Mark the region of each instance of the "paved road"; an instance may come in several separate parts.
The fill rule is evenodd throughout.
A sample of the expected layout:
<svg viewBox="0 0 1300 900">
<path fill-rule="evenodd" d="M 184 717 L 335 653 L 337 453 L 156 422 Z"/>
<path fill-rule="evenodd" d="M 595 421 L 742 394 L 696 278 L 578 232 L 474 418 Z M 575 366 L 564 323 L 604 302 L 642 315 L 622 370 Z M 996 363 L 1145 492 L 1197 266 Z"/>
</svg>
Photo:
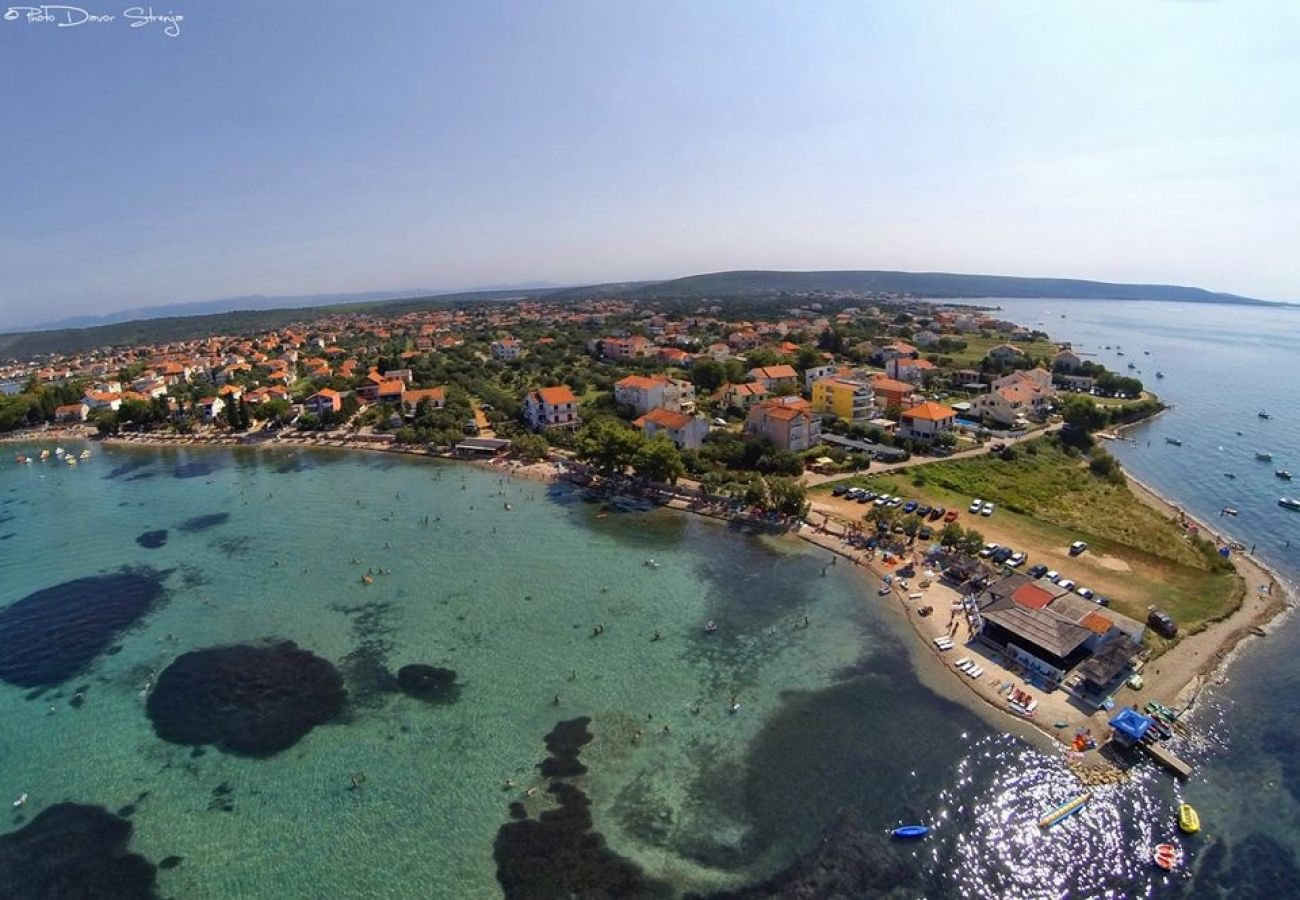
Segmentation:
<svg viewBox="0 0 1300 900">
<path fill-rule="evenodd" d="M 946 457 L 915 456 L 905 462 L 891 463 L 880 463 L 873 461 L 869 470 L 870 474 L 885 473 L 940 462 L 975 457 L 991 452 L 989 446 L 996 441 L 991 441 L 983 445 L 967 450 L 958 452 Z M 858 472 L 823 474 L 809 472 L 804 477 L 804 484 L 809 487 L 845 480 L 866 473 Z M 1002 439 L 1003 444 L 1010 446 L 1027 441 L 1045 434 L 1060 430 L 1062 423 L 1055 423 L 1044 429 L 1033 431 L 1019 437 Z"/>
</svg>

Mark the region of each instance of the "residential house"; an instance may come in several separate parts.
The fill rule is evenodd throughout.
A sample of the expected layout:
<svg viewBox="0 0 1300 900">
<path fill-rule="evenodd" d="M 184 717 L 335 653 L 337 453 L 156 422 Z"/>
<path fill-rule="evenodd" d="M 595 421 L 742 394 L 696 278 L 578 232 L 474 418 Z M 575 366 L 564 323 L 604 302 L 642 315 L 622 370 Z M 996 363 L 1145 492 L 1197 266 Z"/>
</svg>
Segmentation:
<svg viewBox="0 0 1300 900">
<path fill-rule="evenodd" d="M 107 391 L 87 390 L 82 401 L 92 410 L 108 409 L 115 411 L 120 408 L 122 400 L 120 393 Z"/>
<path fill-rule="evenodd" d="M 763 385 L 756 383 L 745 383 L 739 384 L 727 383 L 713 396 L 722 400 L 726 407 L 744 412 L 753 406 L 767 399 L 770 393 Z"/>
<path fill-rule="evenodd" d="M 681 349 L 672 347 L 660 347 L 656 354 L 659 361 L 668 365 L 676 366 L 680 368 L 688 368 L 692 365 L 694 358 L 691 354 Z"/>
<path fill-rule="evenodd" d="M 816 381 L 836 375 L 841 374 L 840 369 L 841 367 L 834 363 L 829 363 L 811 367 L 804 371 L 804 389 L 810 391 Z"/>
<path fill-rule="evenodd" d="M 992 390 L 988 393 L 977 396 L 971 402 L 971 413 L 981 417 L 987 417 L 998 423 L 1009 427 L 1026 424 L 1029 418 L 1043 416 L 1049 407 L 1050 397 L 1040 388 L 1028 382 L 1023 382 Z"/>
<path fill-rule="evenodd" d="M 952 408 L 936 402 L 928 401 L 907 409 L 900 415 L 897 432 L 898 436 L 921 441 L 930 442 L 940 435 L 950 432 L 954 426 L 956 414 Z"/>
<path fill-rule="evenodd" d="M 1068 348 L 1063 348 L 1051 359 L 1051 368 L 1053 372 L 1062 373 L 1073 373 L 1082 369 L 1083 361 L 1081 357 Z"/>
<path fill-rule="evenodd" d="M 410 389 L 403 391 L 400 398 L 403 414 L 408 418 L 415 417 L 421 404 L 426 403 L 434 409 L 443 409 L 445 405 L 445 392 L 443 388 L 437 387 L 425 389 Z"/>
<path fill-rule="evenodd" d="M 996 390 L 1000 388 L 1025 384 L 1038 388 L 1047 394 L 1048 400 L 1054 395 L 1053 386 L 1053 376 L 1049 371 L 1041 367 L 1037 367 L 1033 369 L 1015 371 L 992 382 L 991 388 Z"/>
<path fill-rule="evenodd" d="M 633 335 L 626 337 L 609 337 L 599 341 L 600 355 L 607 360 L 620 361 L 644 358 L 653 355 L 656 351 L 655 345 L 646 338 L 640 335 Z"/>
<path fill-rule="evenodd" d="M 207 421 L 212 421 L 216 419 L 225 408 L 226 402 L 220 397 L 213 396 L 199 399 L 196 404 L 199 412 L 203 419 Z"/>
<path fill-rule="evenodd" d="M 1012 363 L 1024 359 L 1025 355 L 1023 349 L 1009 343 L 1003 343 L 992 347 L 985 356 L 999 363 Z"/>
<path fill-rule="evenodd" d="M 886 361 L 886 372 L 889 377 L 902 381 L 918 384 L 936 372 L 936 366 L 927 360 L 907 357 L 893 357 Z"/>
<path fill-rule="evenodd" d="M 567 385 L 540 388 L 529 392 L 525 396 L 523 406 L 523 417 L 533 431 L 539 431 L 554 428 L 577 428 L 581 423 L 578 413 L 578 399 Z"/>
<path fill-rule="evenodd" d="M 915 391 L 914 385 L 881 375 L 872 376 L 870 383 L 878 405 L 882 407 L 897 406 L 902 407 L 908 405 Z"/>
<path fill-rule="evenodd" d="M 491 355 L 495 359 L 503 361 L 511 361 L 519 358 L 523 349 L 521 341 L 513 338 L 503 338 L 493 342 L 490 346 Z"/>
<path fill-rule="evenodd" d="M 882 359 L 887 362 L 890 360 L 898 358 L 908 358 L 915 359 L 918 355 L 917 349 L 913 346 L 903 341 L 895 341 L 879 349 L 879 354 Z"/>
<path fill-rule="evenodd" d="M 786 386 L 797 386 L 798 380 L 798 373 L 791 365 L 785 364 L 763 367 L 756 367 L 749 370 L 748 375 L 756 382 L 762 385 L 768 390 L 774 392 Z"/>
<path fill-rule="evenodd" d="M 698 449 L 709 432 L 709 424 L 703 419 L 663 408 L 653 408 L 632 423 L 640 428 L 647 437 L 653 437 L 658 434 L 665 434 L 681 450 Z"/>
<path fill-rule="evenodd" d="M 933 346 L 941 341 L 941 336 L 933 331 L 927 329 L 919 332 L 913 336 L 913 340 L 918 347 L 924 348 Z"/>
<path fill-rule="evenodd" d="M 614 396 L 617 403 L 632 407 L 638 416 L 656 408 L 662 408 L 677 412 L 693 410 L 695 398 L 694 386 L 689 382 L 662 375 L 644 376 L 631 374 L 615 383 Z"/>
<path fill-rule="evenodd" d="M 747 433 L 764 437 L 771 441 L 777 448 L 797 453 L 806 450 L 820 442 L 820 418 L 813 413 L 810 403 L 798 396 L 787 396 L 768 399 L 752 406 L 748 411 L 745 427 Z"/>
<path fill-rule="evenodd" d="M 342 396 L 340 392 L 327 388 L 323 388 L 309 397 L 303 404 L 306 410 L 320 416 L 330 413 L 339 413 L 342 408 Z"/>
<path fill-rule="evenodd" d="M 84 402 L 75 403 L 57 406 L 55 412 L 56 421 L 61 422 L 84 422 L 90 411 L 89 405 Z"/>
<path fill-rule="evenodd" d="M 877 414 L 875 395 L 871 382 L 843 377 L 827 377 L 813 383 L 811 394 L 811 407 L 813 411 L 822 415 L 831 415 L 847 421 L 869 420 Z"/>
</svg>

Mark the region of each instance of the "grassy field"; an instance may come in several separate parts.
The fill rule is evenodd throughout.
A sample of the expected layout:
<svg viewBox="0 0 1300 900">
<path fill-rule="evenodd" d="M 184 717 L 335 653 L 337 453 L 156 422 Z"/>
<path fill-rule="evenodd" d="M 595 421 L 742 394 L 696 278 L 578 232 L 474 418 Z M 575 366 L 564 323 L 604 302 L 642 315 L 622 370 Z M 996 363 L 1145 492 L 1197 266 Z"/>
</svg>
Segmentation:
<svg viewBox="0 0 1300 900">
<path fill-rule="evenodd" d="M 1031 358 L 1045 357 L 1049 359 L 1057 353 L 1059 347 L 1054 343 L 1047 341 L 1009 342 L 1003 337 L 983 337 L 977 334 L 971 334 L 960 337 L 968 345 L 962 350 L 941 354 L 952 359 L 954 366 L 971 368 L 976 367 L 992 347 L 1005 343 L 1012 343 L 1023 350 L 1025 354 Z"/>
<path fill-rule="evenodd" d="M 1029 565 L 1041 563 L 1111 599 L 1113 609 L 1142 621 L 1152 603 L 1169 612 L 1185 631 L 1194 632 L 1232 612 L 1244 598 L 1244 586 L 1239 576 L 1212 564 L 1175 523 L 1134 496 L 1125 485 L 1117 485 L 1090 473 L 1084 461 L 1068 455 L 1051 439 L 1041 439 L 1021 446 L 1012 462 L 993 456 L 930 464 L 886 475 L 867 475 L 846 482 L 960 511 L 959 524 L 978 530 L 985 539 L 1029 553 Z M 998 509 L 992 517 L 970 516 L 966 509 L 975 496 L 995 503 Z M 1072 558 L 1067 549 L 1075 539 L 1089 542 L 1089 552 Z M 844 512 L 861 516 L 868 508 L 849 503 L 839 505 Z M 814 498 L 825 503 L 828 486 L 815 489 Z"/>
</svg>

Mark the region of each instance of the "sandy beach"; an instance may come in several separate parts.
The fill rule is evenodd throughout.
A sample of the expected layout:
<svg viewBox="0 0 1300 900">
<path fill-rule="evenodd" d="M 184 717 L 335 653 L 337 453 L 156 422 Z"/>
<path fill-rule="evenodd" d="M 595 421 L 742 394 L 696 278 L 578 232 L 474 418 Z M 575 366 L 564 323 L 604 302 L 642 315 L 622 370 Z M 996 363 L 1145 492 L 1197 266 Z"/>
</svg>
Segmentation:
<svg viewBox="0 0 1300 900">
<path fill-rule="evenodd" d="M 917 553 L 918 576 L 905 588 L 896 582 L 886 594 L 878 588 L 904 561 L 888 561 L 873 551 L 859 550 L 844 539 L 848 527 L 837 504 L 827 499 L 813 504 L 806 525 L 791 534 L 861 568 L 871 579 L 864 582 L 864 603 L 890 603 L 904 618 L 917 638 L 914 656 L 919 660 L 928 657 L 947 673 L 947 687 L 958 685 L 1002 717 L 1004 726 L 1014 722 L 1018 733 L 1032 728 L 1067 747 L 1077 732 L 1090 731 L 1100 745 L 1108 731 L 1106 711 L 1089 711 L 1074 703 L 1063 690 L 1045 694 L 1023 682 L 1021 669 L 990 648 L 973 641 L 964 617 L 957 609 L 962 595 L 935 577 L 924 579 Z M 1265 634 L 1265 625 L 1295 602 L 1292 588 L 1263 563 L 1246 552 L 1234 551 L 1232 561 L 1247 585 L 1244 601 L 1231 615 L 1184 639 L 1144 669 L 1145 686 L 1139 691 L 1122 687 L 1117 702 L 1139 705 L 1154 699 L 1177 709 L 1189 705 L 1204 685 L 1221 677 L 1235 650 L 1248 638 Z M 528 463 L 502 458 L 469 460 L 414 447 L 320 435 L 277 435 L 270 439 L 247 442 L 233 435 L 136 435 L 101 438 L 85 427 L 58 427 L 4 436 L 5 443 L 91 439 L 106 445 L 300 447 L 394 453 L 466 462 L 522 478 L 551 482 L 559 475 L 555 461 Z M 1187 515 L 1179 506 L 1130 476 L 1130 487 L 1139 499 L 1175 519 L 1181 518 L 1223 543 L 1227 541 L 1208 525 Z M 1038 701 L 1031 718 L 1013 712 L 1004 692 L 1009 684 Z M 673 509 L 716 518 L 729 518 L 728 511 L 680 498 L 667 504 Z M 961 657 L 969 657 L 985 670 L 978 678 L 970 678 L 952 665 Z M 944 652 L 933 641 L 950 636 L 953 648 Z M 925 605 L 934 610 L 927 616 L 918 612 Z"/>
</svg>

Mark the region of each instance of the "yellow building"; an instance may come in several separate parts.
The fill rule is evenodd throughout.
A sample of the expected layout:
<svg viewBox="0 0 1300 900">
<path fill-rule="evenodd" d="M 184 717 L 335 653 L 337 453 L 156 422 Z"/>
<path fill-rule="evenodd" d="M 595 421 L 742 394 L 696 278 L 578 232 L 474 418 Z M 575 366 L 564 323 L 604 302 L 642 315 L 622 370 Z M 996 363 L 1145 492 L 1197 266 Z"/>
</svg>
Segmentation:
<svg viewBox="0 0 1300 900">
<path fill-rule="evenodd" d="M 833 416 L 849 421 L 872 419 L 875 412 L 874 397 L 870 383 L 858 380 L 836 377 L 831 377 L 815 381 L 812 386 L 811 408 L 816 413 Z"/>
</svg>

